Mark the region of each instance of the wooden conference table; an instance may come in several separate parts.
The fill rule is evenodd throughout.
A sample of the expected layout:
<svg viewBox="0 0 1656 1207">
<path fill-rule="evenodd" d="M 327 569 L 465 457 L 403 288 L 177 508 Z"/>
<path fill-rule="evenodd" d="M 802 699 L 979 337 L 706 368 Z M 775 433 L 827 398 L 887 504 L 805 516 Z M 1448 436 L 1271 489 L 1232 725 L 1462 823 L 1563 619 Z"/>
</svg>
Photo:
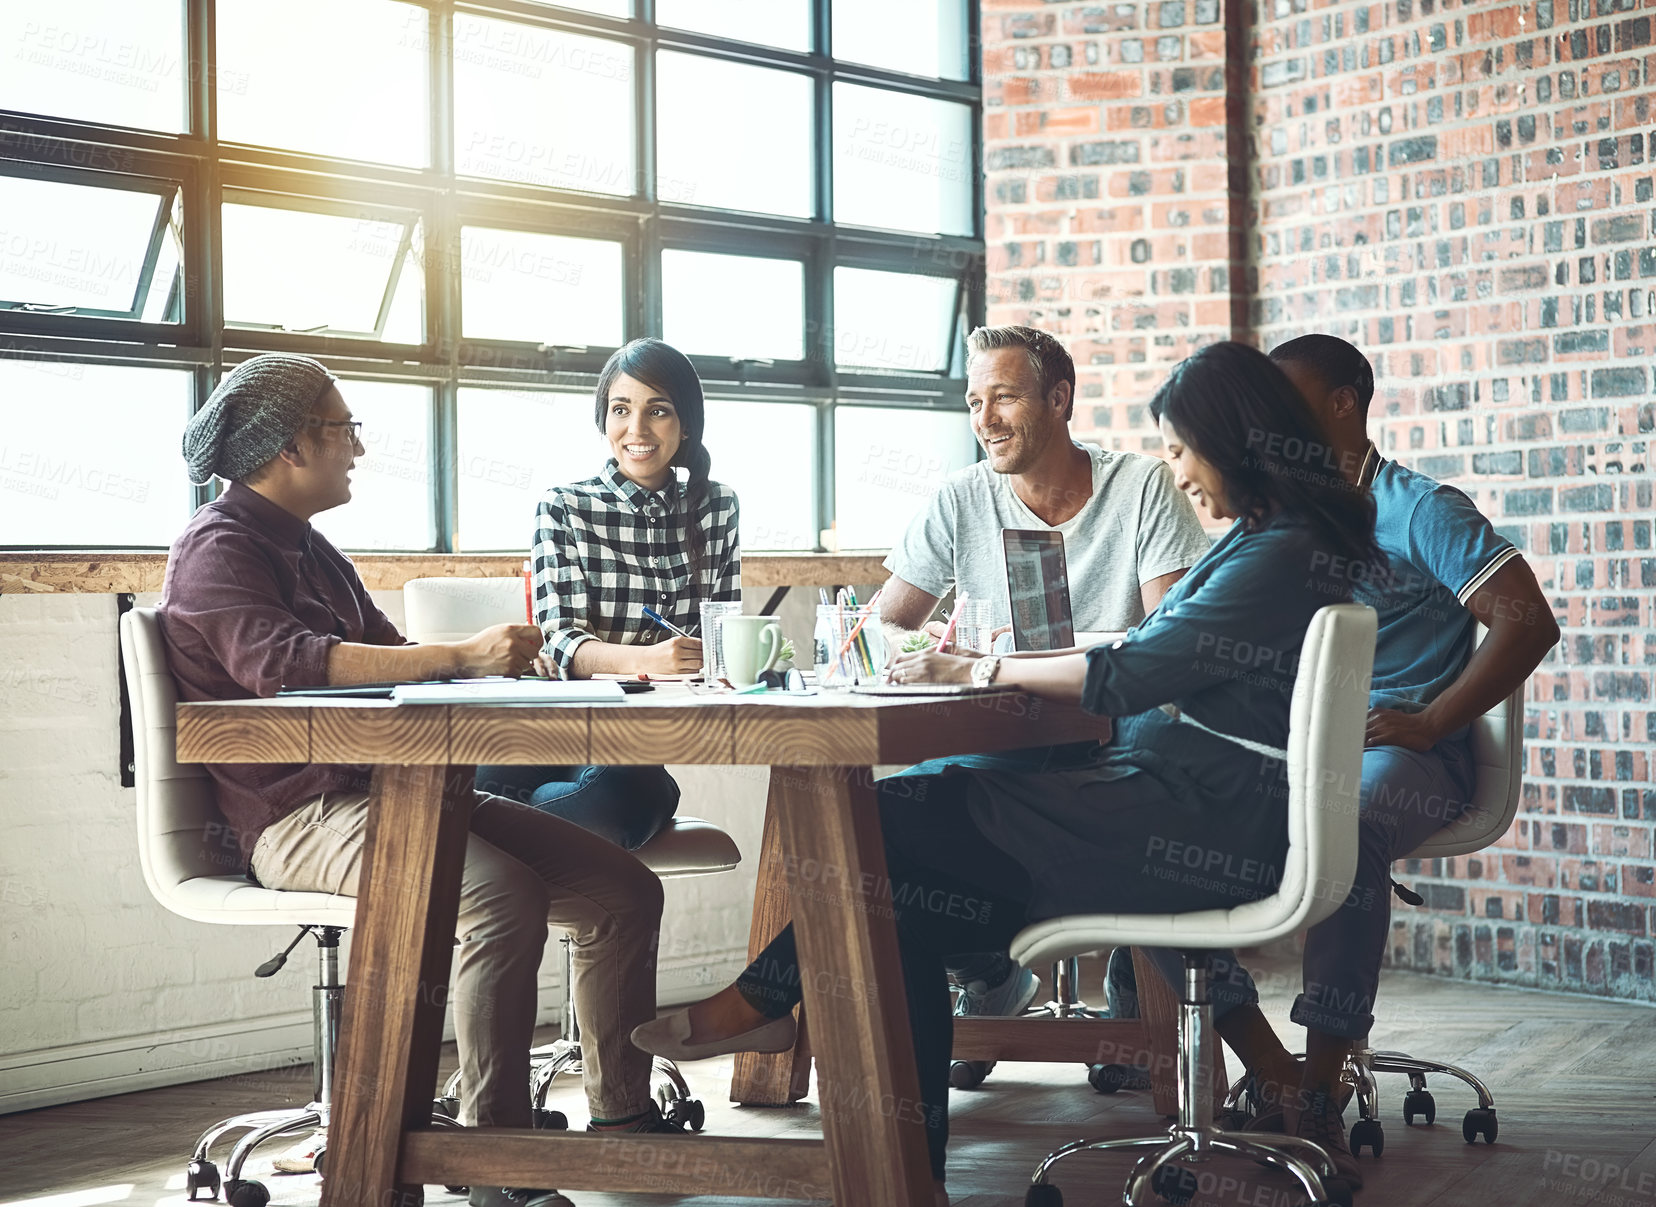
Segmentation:
<svg viewBox="0 0 1656 1207">
<path fill-rule="evenodd" d="M 423 1184 L 470 1184 L 821 1199 L 858 1207 L 909 1207 L 932 1200 L 894 925 L 890 919 L 872 766 L 1102 737 L 1107 723 L 1076 708 L 1012 693 L 973 697 L 697 695 L 676 687 L 604 704 L 399 706 L 372 700 L 291 699 L 179 705 L 177 739 L 180 762 L 374 763 L 373 795 L 332 1103 L 323 1207 L 400 1207 L 421 1202 Z M 450 764 L 769 764 L 771 772 L 760 890 L 779 875 L 790 889 L 780 909 L 771 892 L 762 943 L 789 909 L 796 925 L 824 1140 L 725 1138 L 714 1136 L 613 1136 L 513 1129 L 432 1129 L 429 1124 L 449 977 L 467 814 L 442 804 Z M 1072 1024 L 1004 1023 L 1068 1033 Z M 982 1054 L 1013 1051 L 977 1043 Z"/>
</svg>

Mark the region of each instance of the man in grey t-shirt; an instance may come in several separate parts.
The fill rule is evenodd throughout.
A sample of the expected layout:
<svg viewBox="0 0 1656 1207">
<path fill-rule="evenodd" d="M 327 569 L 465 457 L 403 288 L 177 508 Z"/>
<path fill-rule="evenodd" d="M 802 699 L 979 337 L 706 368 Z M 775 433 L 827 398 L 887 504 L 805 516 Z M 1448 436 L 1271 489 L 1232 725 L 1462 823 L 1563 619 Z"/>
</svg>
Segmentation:
<svg viewBox="0 0 1656 1207">
<path fill-rule="evenodd" d="M 951 587 L 992 605 L 995 628 L 1010 625 L 1001 529 L 1053 529 L 1063 536 L 1074 623 L 1078 633 L 1118 632 L 1134 626 L 1156 607 L 1165 593 L 1207 550 L 1209 542 L 1188 499 L 1176 488 L 1170 468 L 1158 458 L 1079 444 L 1069 434 L 1075 385 L 1074 361 L 1055 338 L 1030 327 L 977 328 L 967 339 L 967 399 L 973 432 L 987 458 L 949 477 L 883 564 L 891 574 L 881 596 L 881 619 L 900 628 L 919 629 Z M 986 1016 L 1019 1014 L 1033 1000 L 1039 981 L 1002 952 L 959 954 L 949 970 L 962 989 L 956 1014 Z M 1017 764 L 1036 770 L 1093 753 L 1089 743 L 943 760 L 909 769 L 905 774 L 939 770 L 941 763 Z M 964 1089 L 982 1078 L 969 1070 L 956 1085 Z"/>
<path fill-rule="evenodd" d="M 1075 383 L 1074 362 L 1055 338 L 1025 326 L 978 328 L 968 337 L 968 404 L 973 431 L 987 458 L 949 477 L 883 564 L 891 574 L 881 598 L 882 619 L 901 628 L 919 629 L 952 587 L 991 604 L 996 629 L 1010 624 L 1001 529 L 1057 530 L 1063 537 L 1075 628 L 1078 633 L 1119 632 L 1140 622 L 1178 578 L 1206 552 L 1209 543 L 1189 500 L 1175 487 L 1170 469 L 1158 458 L 1074 442 L 1069 433 Z"/>
</svg>

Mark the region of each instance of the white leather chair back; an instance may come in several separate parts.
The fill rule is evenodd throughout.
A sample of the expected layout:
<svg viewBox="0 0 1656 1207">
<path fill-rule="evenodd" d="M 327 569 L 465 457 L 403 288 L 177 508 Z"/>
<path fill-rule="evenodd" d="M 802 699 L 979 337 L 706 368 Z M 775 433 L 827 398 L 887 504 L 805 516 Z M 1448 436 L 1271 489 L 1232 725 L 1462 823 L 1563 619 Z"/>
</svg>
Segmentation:
<svg viewBox="0 0 1656 1207">
<path fill-rule="evenodd" d="M 243 924 L 311 923 L 349 927 L 354 917 L 355 898 L 316 893 L 281 892 L 262 888 L 247 880 L 238 841 L 217 807 L 214 783 L 201 766 L 176 762 L 176 688 L 168 666 L 155 609 L 135 608 L 121 617 L 120 639 L 134 735 L 139 860 L 148 888 L 167 909 L 198 921 Z"/>
<path fill-rule="evenodd" d="M 1355 869 L 1362 753 L 1376 633 L 1376 614 L 1364 605 L 1343 604 L 1324 607 L 1314 615 L 1304 638 L 1292 701 L 1288 745 L 1288 856 L 1278 892 L 1234 907 L 1169 914 L 1071 915 L 1031 924 L 1015 937 L 1010 954 L 1025 965 L 1036 965 L 1117 944 L 1207 948 L 1253 945 L 1288 935 L 1329 915 L 1347 897 Z"/>
<path fill-rule="evenodd" d="M 1288 747 L 1289 804 L 1288 809 L 1289 848 L 1281 884 L 1273 897 L 1241 905 L 1230 911 L 1246 926 L 1248 912 L 1257 913 L 1262 924 L 1282 927 L 1285 935 L 1330 915 L 1348 893 L 1356 867 L 1356 836 L 1361 784 L 1361 763 L 1377 625 L 1376 613 L 1365 605 L 1345 604 L 1321 608 L 1313 617 L 1304 637 L 1291 705 Z"/>
<path fill-rule="evenodd" d="M 1404 857 L 1416 859 L 1440 858 L 1470 853 L 1494 844 L 1507 830 L 1515 818 L 1521 794 L 1523 758 L 1524 683 L 1471 724 L 1470 739 L 1476 775 L 1470 807 Z M 1479 644 L 1488 631 L 1479 624 L 1478 638 Z"/>
<path fill-rule="evenodd" d="M 417 644 L 466 640 L 485 628 L 502 623 L 529 623 L 523 579 L 519 576 L 506 578 L 415 578 L 404 584 L 405 635 Z"/>
</svg>

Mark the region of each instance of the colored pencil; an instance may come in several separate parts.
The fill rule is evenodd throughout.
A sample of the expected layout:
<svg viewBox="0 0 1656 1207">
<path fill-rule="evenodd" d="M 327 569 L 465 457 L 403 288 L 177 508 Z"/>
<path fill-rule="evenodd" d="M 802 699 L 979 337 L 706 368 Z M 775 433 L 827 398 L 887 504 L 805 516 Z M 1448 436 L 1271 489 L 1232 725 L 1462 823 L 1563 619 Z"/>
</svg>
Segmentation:
<svg viewBox="0 0 1656 1207">
<path fill-rule="evenodd" d="M 956 625 L 968 596 L 966 592 L 962 591 L 957 596 L 956 607 L 953 611 L 936 648 L 936 653 L 943 653 L 954 632 Z"/>
</svg>

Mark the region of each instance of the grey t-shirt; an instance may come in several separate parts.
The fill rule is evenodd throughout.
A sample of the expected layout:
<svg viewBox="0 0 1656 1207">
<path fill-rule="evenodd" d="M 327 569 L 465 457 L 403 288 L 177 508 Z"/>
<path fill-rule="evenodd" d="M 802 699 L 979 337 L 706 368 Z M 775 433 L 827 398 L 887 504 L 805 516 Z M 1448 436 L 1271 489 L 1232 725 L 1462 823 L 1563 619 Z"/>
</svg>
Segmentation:
<svg viewBox="0 0 1656 1207">
<path fill-rule="evenodd" d="M 1062 534 L 1076 632 L 1124 631 L 1144 618 L 1140 583 L 1192 566 L 1210 545 L 1191 503 L 1175 486 L 1171 469 L 1158 458 L 1077 442 L 1092 458 L 1092 495 L 1076 516 L 1056 526 L 1046 524 L 1018 498 L 1007 476 L 994 473 L 986 459 L 949 476 L 883 564 L 888 571 L 921 590 L 941 598 L 953 587 L 963 588 L 972 599 L 992 602 L 996 627 L 1010 623 L 1001 529 L 1008 528 L 1056 531 Z"/>
</svg>

